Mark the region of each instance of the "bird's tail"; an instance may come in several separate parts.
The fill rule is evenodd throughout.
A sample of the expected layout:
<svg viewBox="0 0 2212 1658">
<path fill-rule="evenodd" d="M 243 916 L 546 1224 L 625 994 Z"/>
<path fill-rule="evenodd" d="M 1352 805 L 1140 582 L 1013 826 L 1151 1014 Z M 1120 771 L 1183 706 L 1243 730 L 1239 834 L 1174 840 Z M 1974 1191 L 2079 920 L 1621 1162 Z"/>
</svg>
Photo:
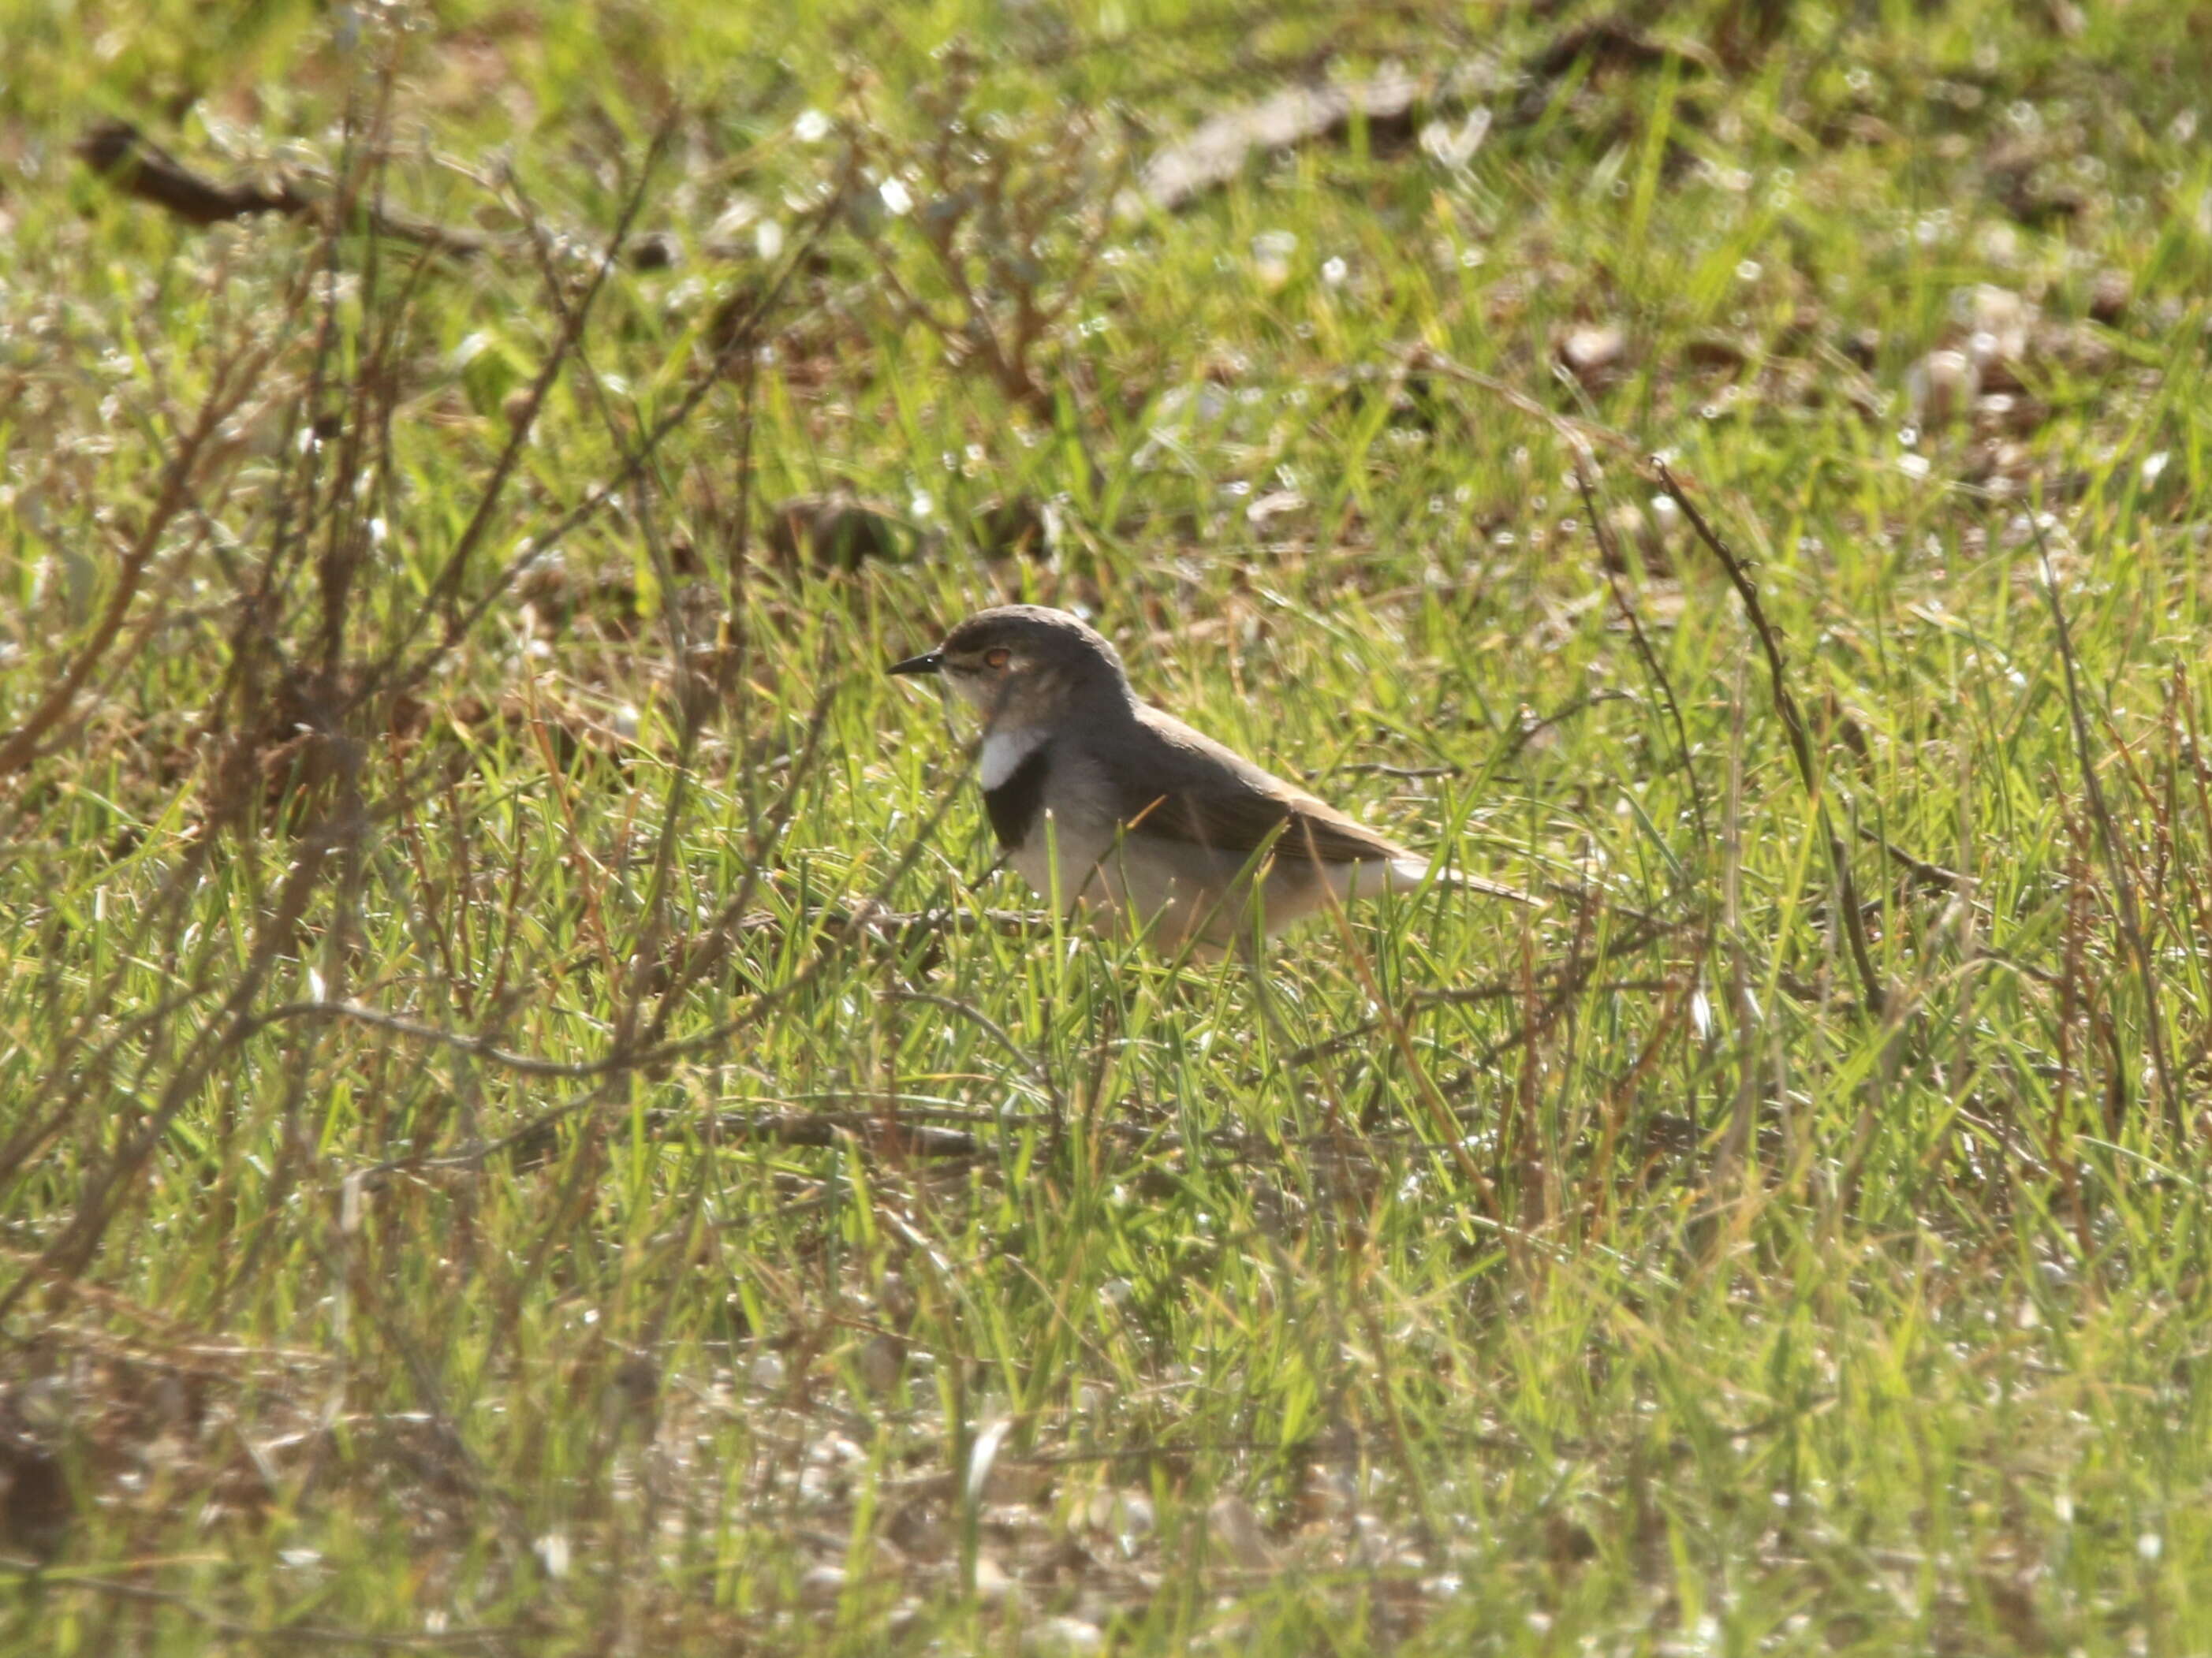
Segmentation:
<svg viewBox="0 0 2212 1658">
<path fill-rule="evenodd" d="M 1543 907 L 1545 900 L 1533 894 L 1477 876 L 1455 872 L 1433 872 L 1430 864 L 1416 856 L 1393 859 L 1389 867 L 1393 885 L 1411 887 L 1432 879 L 1437 884 L 1536 908 Z"/>
</svg>

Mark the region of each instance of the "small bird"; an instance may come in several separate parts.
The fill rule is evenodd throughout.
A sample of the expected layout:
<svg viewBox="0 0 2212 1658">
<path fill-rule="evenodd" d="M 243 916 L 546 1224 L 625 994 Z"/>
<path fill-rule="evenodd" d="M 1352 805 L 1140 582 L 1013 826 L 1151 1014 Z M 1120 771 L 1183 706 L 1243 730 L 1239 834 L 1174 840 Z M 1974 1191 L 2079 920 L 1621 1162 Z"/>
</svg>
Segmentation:
<svg viewBox="0 0 2212 1658">
<path fill-rule="evenodd" d="M 956 628 L 939 647 L 890 665 L 890 675 L 940 675 L 983 716 L 979 764 L 988 817 L 1007 860 L 1048 902 L 1090 910 L 1127 930 L 1146 930 L 1157 944 L 1214 957 L 1256 924 L 1269 933 L 1331 902 L 1413 886 L 1431 878 L 1429 862 L 1135 696 L 1115 647 L 1073 614 L 1020 604 L 986 610 Z M 1527 902 L 1527 895 L 1470 878 L 1444 878 L 1449 884 Z"/>
</svg>

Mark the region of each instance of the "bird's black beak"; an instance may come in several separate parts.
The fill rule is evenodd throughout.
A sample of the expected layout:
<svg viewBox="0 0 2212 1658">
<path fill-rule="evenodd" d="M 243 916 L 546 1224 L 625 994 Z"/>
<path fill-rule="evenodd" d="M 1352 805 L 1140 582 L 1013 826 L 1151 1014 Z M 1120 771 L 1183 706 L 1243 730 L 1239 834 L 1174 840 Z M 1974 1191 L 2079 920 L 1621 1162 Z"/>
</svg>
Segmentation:
<svg viewBox="0 0 2212 1658">
<path fill-rule="evenodd" d="M 891 675 L 936 674 L 943 669 L 944 659 L 942 651 L 932 651 L 893 664 L 885 671 Z"/>
</svg>

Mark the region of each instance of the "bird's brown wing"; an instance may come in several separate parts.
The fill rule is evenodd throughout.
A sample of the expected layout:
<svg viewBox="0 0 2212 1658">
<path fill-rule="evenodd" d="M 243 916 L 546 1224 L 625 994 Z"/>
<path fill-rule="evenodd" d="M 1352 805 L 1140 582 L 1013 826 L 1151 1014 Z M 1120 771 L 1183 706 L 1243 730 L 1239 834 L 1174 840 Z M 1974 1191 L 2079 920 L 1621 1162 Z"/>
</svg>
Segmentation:
<svg viewBox="0 0 2212 1658">
<path fill-rule="evenodd" d="M 1247 858 L 1274 837 L 1279 855 L 1303 856 L 1324 864 L 1397 860 L 1418 856 L 1171 717 L 1147 706 L 1138 712 L 1145 739 L 1109 778 L 1121 823 L 1131 829 L 1207 848 L 1238 859 Z"/>
</svg>

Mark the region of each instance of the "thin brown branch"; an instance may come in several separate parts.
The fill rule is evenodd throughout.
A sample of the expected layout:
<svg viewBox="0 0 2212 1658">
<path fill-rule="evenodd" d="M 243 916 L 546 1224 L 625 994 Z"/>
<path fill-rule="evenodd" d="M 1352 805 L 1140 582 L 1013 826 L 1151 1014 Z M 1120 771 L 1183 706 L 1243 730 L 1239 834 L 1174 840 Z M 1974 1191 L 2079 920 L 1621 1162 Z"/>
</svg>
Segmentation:
<svg viewBox="0 0 2212 1658">
<path fill-rule="evenodd" d="M 125 194 L 159 207 L 189 223 L 200 227 L 267 214 L 289 218 L 321 219 L 332 204 L 331 197 L 287 176 L 270 186 L 256 183 L 220 185 L 188 167 L 128 122 L 106 118 L 94 124 L 72 147 L 80 161 Z M 457 258 L 473 258 L 491 246 L 485 238 L 474 233 L 452 230 L 377 206 L 364 210 L 365 228 L 371 234 L 419 246 Z"/>
<path fill-rule="evenodd" d="M 1769 675 L 1771 694 L 1802 780 L 1819 819 L 1836 884 L 1836 901 L 1867 1012 L 1879 1017 L 1888 1001 L 1888 992 L 1874 962 L 1847 844 L 1834 827 L 1808 726 L 1790 686 L 1778 634 L 1766 616 L 1758 590 L 1746 567 L 1719 536 L 1686 493 L 1663 458 L 1653 456 L 1649 464 L 1661 484 L 1683 513 L 1697 535 L 1720 562 L 1738 594 L 1762 649 Z"/>
<path fill-rule="evenodd" d="M 577 351 L 597 299 L 615 266 L 619 249 L 643 203 L 655 161 L 669 143 L 673 125 L 672 118 L 656 134 L 651 152 L 581 294 L 563 315 L 562 325 L 532 383 L 501 451 L 478 493 L 476 507 L 434 578 L 414 617 L 403 627 L 369 683 L 381 689 L 434 610 L 452 607 L 470 559 L 494 525 L 507 485 L 518 467 L 547 395 L 564 367 Z M 449 616 L 443 638 L 422 663 L 401 678 L 394 690 L 411 689 L 466 634 L 478 611 Z"/>
<path fill-rule="evenodd" d="M 412 689 L 428 677 L 445 654 L 470 633 L 532 560 L 546 555 L 617 498 L 653 460 L 665 440 L 686 423 L 718 385 L 738 351 L 750 350 L 760 322 L 777 303 L 793 276 L 808 261 L 818 240 L 842 215 L 850 181 L 850 166 L 831 189 L 808 231 L 787 256 L 783 270 L 740 321 L 724 332 L 724 342 L 710 367 L 671 411 L 653 426 L 626 456 L 612 477 L 592 489 L 543 531 L 530 537 L 528 555 L 512 560 L 467 609 L 451 616 L 442 641 L 386 688 L 396 694 Z M 580 327 L 586 307 L 580 303 L 575 314 Z"/>
</svg>

